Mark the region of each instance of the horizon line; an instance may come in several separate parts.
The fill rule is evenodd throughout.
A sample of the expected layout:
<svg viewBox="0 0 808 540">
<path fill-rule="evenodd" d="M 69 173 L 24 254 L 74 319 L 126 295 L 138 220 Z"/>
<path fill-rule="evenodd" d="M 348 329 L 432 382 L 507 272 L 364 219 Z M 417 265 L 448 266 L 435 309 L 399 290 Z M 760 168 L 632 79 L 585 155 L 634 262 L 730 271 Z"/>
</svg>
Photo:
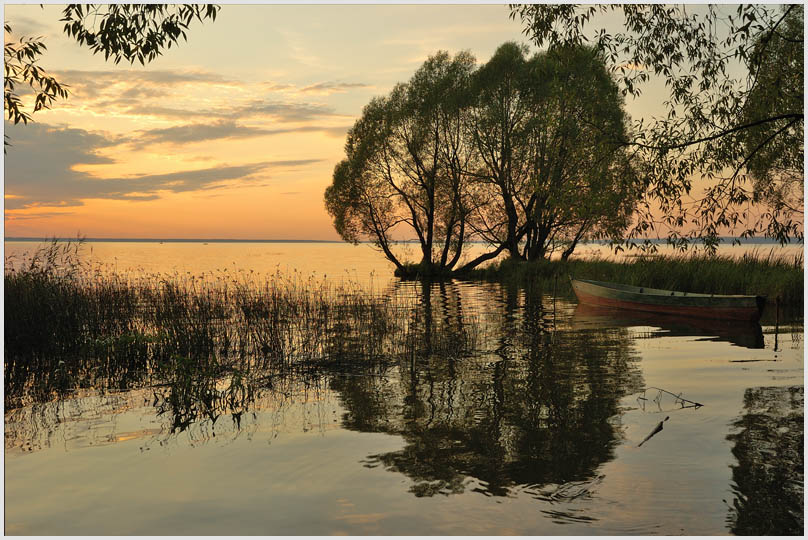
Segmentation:
<svg viewBox="0 0 808 540">
<path fill-rule="evenodd" d="M 78 240 L 88 242 L 185 242 L 190 243 L 194 242 L 239 243 L 344 243 L 344 240 L 306 239 L 252 239 L 230 238 L 132 238 L 106 237 L 60 237 L 56 236 L 40 237 L 28 237 L 6 236 L 4 241 L 74 241 Z"/>
<path fill-rule="evenodd" d="M 53 236 L 43 237 L 5 236 L 3 242 L 50 242 L 55 240 L 61 242 L 79 240 L 85 242 L 146 242 L 191 243 L 350 243 L 343 240 L 305 239 L 251 239 L 229 238 L 129 238 L 107 237 L 59 237 Z M 721 241 L 738 239 L 745 243 L 777 243 L 777 240 L 763 237 L 744 238 L 733 236 L 721 236 Z M 648 240 L 652 243 L 665 243 L 668 239 L 633 238 L 628 241 L 644 241 Z M 608 243 L 608 240 L 593 240 L 581 244 L 596 243 L 594 244 Z M 401 243 L 418 243 L 417 239 L 397 241 Z M 486 243 L 483 241 L 473 240 L 466 243 Z M 793 244 L 802 245 L 802 241 L 796 240 Z M 372 243 L 372 241 L 360 241 L 359 244 Z"/>
</svg>

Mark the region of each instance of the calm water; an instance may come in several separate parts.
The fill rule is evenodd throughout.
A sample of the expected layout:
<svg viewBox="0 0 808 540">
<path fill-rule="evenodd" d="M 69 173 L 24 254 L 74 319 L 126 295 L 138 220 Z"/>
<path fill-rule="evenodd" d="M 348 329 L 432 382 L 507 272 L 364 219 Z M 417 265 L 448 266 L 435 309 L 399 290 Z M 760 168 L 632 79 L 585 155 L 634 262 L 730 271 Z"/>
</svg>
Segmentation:
<svg viewBox="0 0 808 540">
<path fill-rule="evenodd" d="M 114 373 L 109 382 L 129 390 L 117 392 L 84 389 L 59 400 L 5 411 L 5 527 L 8 534 L 715 534 L 801 533 L 803 528 L 803 322 L 765 319 L 762 327 L 700 324 L 682 320 L 587 309 L 569 298 L 491 284 L 449 283 L 426 286 L 389 279 L 390 268 L 369 247 L 334 244 L 93 244 L 90 256 L 123 272 L 193 272 L 252 270 L 264 274 L 297 272 L 369 284 L 383 293 L 417 300 L 416 319 L 427 322 L 411 357 L 394 357 L 369 369 L 333 369 L 260 379 L 250 394 L 234 400 L 216 419 L 200 414 L 178 425 L 175 405 L 179 387 Z M 6 254 L 28 250 L 31 245 L 6 243 Z M 638 444 L 667 416 L 663 429 L 638 448 Z"/>
</svg>

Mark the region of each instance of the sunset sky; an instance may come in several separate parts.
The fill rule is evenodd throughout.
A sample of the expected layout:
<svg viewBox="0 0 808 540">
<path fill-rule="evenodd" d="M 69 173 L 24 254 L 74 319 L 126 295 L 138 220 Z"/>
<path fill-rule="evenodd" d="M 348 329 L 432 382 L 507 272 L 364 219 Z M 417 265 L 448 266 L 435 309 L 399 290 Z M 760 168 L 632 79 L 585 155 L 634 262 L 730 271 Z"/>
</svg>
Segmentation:
<svg viewBox="0 0 808 540">
<path fill-rule="evenodd" d="M 480 63 L 488 60 L 498 46 L 507 40 L 527 43 L 520 22 L 510 20 L 507 6 L 418 6 L 338 6 L 223 5 L 215 23 L 193 24 L 187 41 L 146 66 L 113 65 L 62 34 L 61 6 L 5 5 L 5 20 L 12 25 L 13 37 L 41 35 L 49 48 L 39 64 L 69 86 L 72 95 L 47 111 L 34 114 L 35 123 L 23 126 L 4 125 L 11 142 L 4 164 L 5 236 L 71 236 L 141 238 L 339 239 L 323 206 L 323 192 L 330 182 L 334 165 L 342 158 L 346 133 L 371 97 L 388 93 L 396 82 L 405 82 L 428 56 L 439 50 L 470 50 Z M 648 91 L 640 100 L 627 103 L 628 113 L 635 118 L 657 110 L 664 94 Z"/>
</svg>

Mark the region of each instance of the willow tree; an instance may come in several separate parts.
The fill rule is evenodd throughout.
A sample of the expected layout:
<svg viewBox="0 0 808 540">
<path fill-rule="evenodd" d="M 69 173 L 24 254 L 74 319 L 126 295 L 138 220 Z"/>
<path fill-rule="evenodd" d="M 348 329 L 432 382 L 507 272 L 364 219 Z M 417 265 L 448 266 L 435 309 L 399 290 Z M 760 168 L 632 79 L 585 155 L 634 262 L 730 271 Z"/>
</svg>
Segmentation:
<svg viewBox="0 0 808 540">
<path fill-rule="evenodd" d="M 701 6 L 647 4 L 595 5 L 511 5 L 511 16 L 524 22 L 524 32 L 537 46 L 552 49 L 589 42 L 604 55 L 624 94 L 637 97 L 651 80 L 664 81 L 666 94 L 659 117 L 638 119 L 627 142 L 645 162 L 646 190 L 633 234 L 643 235 L 650 228 L 668 227 L 668 239 L 680 247 L 696 237 L 714 249 L 720 231 L 732 230 L 746 236 L 763 233 L 784 243 L 795 237 L 802 240 L 804 170 L 803 166 L 804 130 L 803 91 L 804 7 L 800 4 L 775 5 Z M 606 14 L 619 11 L 624 27 L 616 31 L 606 28 Z M 748 205 L 759 202 L 765 211 L 755 216 Z M 701 178 L 706 180 L 707 188 L 702 194 L 693 185 Z M 684 204 L 687 197 L 696 199 L 695 204 Z"/>
<path fill-rule="evenodd" d="M 466 224 L 469 213 L 468 176 L 469 149 L 463 142 L 462 124 L 469 97 L 469 80 L 476 61 L 469 53 L 459 53 L 453 58 L 442 51 L 426 61 L 407 84 L 398 84 L 388 96 L 374 99 L 363 111 L 362 116 L 349 132 L 345 160 L 336 166 L 332 184 L 325 193 L 326 206 L 340 235 L 347 241 L 371 240 L 402 273 L 410 272 L 390 248 L 395 240 L 416 237 L 421 253 L 421 261 L 413 272 L 428 274 L 449 272 L 457 264 L 469 234 Z"/>
<path fill-rule="evenodd" d="M 549 256 L 551 246 L 564 241 L 568 257 L 580 240 L 600 235 L 619 236 L 627 224 L 637 196 L 637 178 L 622 142 L 626 129 L 621 97 L 600 56 L 589 48 L 576 47 L 526 58 L 527 49 L 514 43 L 504 43 L 486 63 L 474 71 L 474 59 L 465 52 L 451 58 L 444 52 L 428 59 L 407 84 L 398 84 L 388 96 L 373 99 L 349 133 L 345 158 L 335 169 L 332 185 L 325 191 L 326 206 L 340 235 L 347 241 L 371 240 L 403 274 L 434 274 L 461 273 L 506 251 L 514 259 L 535 259 Z M 392 249 L 395 239 L 416 238 L 422 253 L 416 269 L 399 260 Z M 457 267 L 468 239 L 481 239 L 489 244 L 488 251 Z"/>
<path fill-rule="evenodd" d="M 524 136 L 525 126 L 530 120 L 532 109 L 526 94 L 527 82 L 526 47 L 510 42 L 500 46 L 489 61 L 478 69 L 474 76 L 474 90 L 475 98 L 469 117 L 469 143 L 475 147 L 478 159 L 475 175 L 477 182 L 476 197 L 482 203 L 475 206 L 473 225 L 477 234 L 491 245 L 504 247 L 513 259 L 520 256 L 519 243 L 524 233 L 524 212 L 517 199 L 526 188 L 527 179 L 524 155 L 528 150 Z"/>
<path fill-rule="evenodd" d="M 621 237 L 637 200 L 639 180 L 622 143 L 626 135 L 626 118 L 620 93 L 601 56 L 591 48 L 575 46 L 537 54 L 527 60 L 527 49 L 514 43 L 505 43 L 475 75 L 475 99 L 469 121 L 470 141 L 477 149 L 477 196 L 490 202 L 475 207 L 473 225 L 477 233 L 492 245 L 507 249 L 511 258 L 533 260 L 547 257 L 557 244 L 565 244 L 564 257 L 568 257 L 581 239 L 604 236 Z"/>
<path fill-rule="evenodd" d="M 803 38 L 804 18 L 804 6 L 794 5 L 788 7 L 780 25 L 775 31 L 758 35 L 754 43 L 751 58 L 755 83 L 748 93 L 742 112 L 741 123 L 750 127 L 738 131 L 736 148 L 740 151 L 738 167 L 744 167 L 753 183 L 753 195 L 755 199 L 764 201 L 775 211 L 779 209 L 796 216 L 802 216 L 804 205 L 803 197 L 804 181 L 804 141 L 803 124 L 804 88 L 803 84 L 804 64 Z"/>
<path fill-rule="evenodd" d="M 530 105 L 531 115 L 524 129 L 524 160 L 527 166 L 528 181 L 524 195 L 519 197 L 525 216 L 523 257 L 530 260 L 547 257 L 557 245 L 564 245 L 563 258 L 568 258 L 582 238 L 620 238 L 628 224 L 640 193 L 639 178 L 622 142 L 626 138 L 627 118 L 623 109 L 623 99 L 600 54 L 588 47 L 576 46 L 538 54 L 529 62 L 525 98 Z"/>
</svg>

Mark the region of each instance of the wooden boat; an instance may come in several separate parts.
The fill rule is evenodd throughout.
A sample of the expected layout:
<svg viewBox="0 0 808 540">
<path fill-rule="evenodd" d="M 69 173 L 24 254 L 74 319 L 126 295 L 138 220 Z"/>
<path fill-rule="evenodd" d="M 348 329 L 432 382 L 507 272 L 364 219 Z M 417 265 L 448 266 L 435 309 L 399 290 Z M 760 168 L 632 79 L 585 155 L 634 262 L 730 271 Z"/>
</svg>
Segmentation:
<svg viewBox="0 0 808 540">
<path fill-rule="evenodd" d="M 657 313 L 672 314 L 693 317 L 730 320 L 759 321 L 766 301 L 764 296 L 738 295 L 719 295 L 672 291 L 590 280 L 571 279 L 573 289 L 580 302 L 593 305 Z"/>
</svg>

